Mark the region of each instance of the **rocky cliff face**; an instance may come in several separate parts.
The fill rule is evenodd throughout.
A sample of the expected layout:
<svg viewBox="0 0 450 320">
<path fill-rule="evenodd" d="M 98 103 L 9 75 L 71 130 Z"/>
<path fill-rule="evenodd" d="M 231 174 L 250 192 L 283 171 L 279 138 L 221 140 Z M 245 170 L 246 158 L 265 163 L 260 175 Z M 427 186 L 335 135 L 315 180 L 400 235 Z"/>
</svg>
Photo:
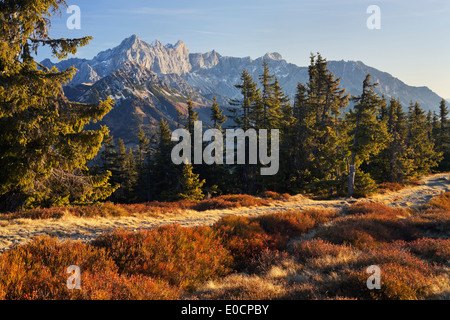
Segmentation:
<svg viewBox="0 0 450 320">
<path fill-rule="evenodd" d="M 205 53 L 190 53 L 185 43 L 179 41 L 174 45 L 163 45 L 158 41 L 148 44 L 134 35 L 124 40 L 117 47 L 101 52 L 91 60 L 73 58 L 54 64 L 48 59 L 41 62 L 47 67 L 55 66 L 60 70 L 75 66 L 78 70 L 71 83 L 65 87 L 66 95 L 73 100 L 83 102 L 94 102 L 109 96 L 117 100 L 114 109 L 102 122 L 109 126 L 114 136 L 124 138 L 129 144 L 137 141 L 137 130 L 141 124 L 148 132 L 152 131 L 161 119 L 166 119 L 174 128 L 177 115 L 177 109 L 183 112 L 186 108 L 186 101 L 188 94 L 194 100 L 202 121 L 207 122 L 209 118 L 209 106 L 214 95 L 224 106 L 232 99 L 240 96 L 240 91 L 234 87 L 240 82 L 241 73 L 245 68 L 256 80 L 263 71 L 263 59 L 268 60 L 272 73 L 277 76 L 285 92 L 293 98 L 298 82 L 306 83 L 308 79 L 308 68 L 289 63 L 278 53 L 269 53 L 257 59 L 220 56 L 215 50 Z M 329 68 L 341 81 L 341 86 L 346 88 L 348 93 L 356 95 L 360 94 L 365 76 L 370 72 L 373 81 L 379 83 L 378 90 L 388 98 L 392 96 L 399 99 L 406 108 L 410 101 L 417 102 L 425 109 L 437 110 L 441 98 L 427 87 L 412 87 L 389 74 L 368 66 L 359 61 L 328 61 Z"/>
<path fill-rule="evenodd" d="M 239 96 L 239 91 L 233 86 L 239 82 L 242 70 L 246 69 L 256 80 L 262 71 L 262 59 L 267 59 L 273 73 L 277 75 L 284 90 L 293 98 L 298 82 L 306 83 L 308 79 L 308 72 L 307 67 L 302 67 L 286 62 L 279 53 L 268 53 L 263 57 L 254 60 L 249 57 L 240 58 L 222 56 L 214 50 L 206 53 L 190 53 L 185 43 L 179 41 L 174 45 L 168 44 L 164 46 L 157 40 L 151 44 L 144 42 L 134 35 L 124 40 L 117 47 L 101 52 L 91 60 L 79 59 L 71 59 L 55 64 L 59 68 L 66 68 L 73 65 L 79 70 L 70 85 L 76 85 L 84 83 L 94 83 L 121 68 L 126 62 L 133 62 L 154 72 L 185 94 L 195 92 L 210 100 L 216 94 L 224 104 L 230 98 L 235 98 Z M 360 93 L 362 82 L 368 72 L 372 75 L 372 80 L 379 83 L 378 91 L 388 97 L 394 97 L 399 98 L 401 103 L 406 106 L 412 101 L 417 102 L 426 109 L 437 109 L 441 98 L 436 94 L 426 87 L 417 87 L 409 86 L 400 80 L 387 73 L 368 66 L 360 61 L 345 61 L 329 61 L 329 68 L 341 81 L 341 85 L 346 88 L 349 93 L 356 95 Z M 53 66 L 49 59 L 42 62 L 49 67 Z"/>
</svg>

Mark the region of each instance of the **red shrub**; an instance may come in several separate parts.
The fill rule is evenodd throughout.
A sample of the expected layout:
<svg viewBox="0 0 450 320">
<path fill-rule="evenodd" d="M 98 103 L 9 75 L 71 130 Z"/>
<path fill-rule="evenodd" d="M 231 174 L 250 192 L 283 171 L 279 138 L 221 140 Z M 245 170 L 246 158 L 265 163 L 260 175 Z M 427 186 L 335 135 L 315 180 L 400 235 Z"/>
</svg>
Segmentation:
<svg viewBox="0 0 450 320">
<path fill-rule="evenodd" d="M 206 280 L 226 274 L 231 263 L 231 258 L 228 251 L 220 244 L 218 238 L 211 228 L 184 228 L 177 225 L 171 225 L 148 230 L 141 230 L 137 232 L 117 231 L 101 236 L 92 243 L 100 247 L 104 247 L 117 264 L 121 272 L 128 274 L 141 274 L 168 281 L 170 284 L 188 288 L 191 288 Z"/>
<path fill-rule="evenodd" d="M 410 241 L 417 238 L 418 231 L 409 221 L 398 216 L 393 211 L 388 211 L 384 213 L 367 213 L 366 215 L 348 216 L 344 218 L 337 219 L 333 225 L 318 232 L 318 236 L 331 242 L 337 244 L 351 244 L 360 248 L 377 245 L 377 242 L 390 242 L 398 240 L 403 240 Z"/>
<path fill-rule="evenodd" d="M 380 203 L 364 202 L 360 202 L 352 205 L 346 208 L 345 212 L 350 215 L 367 215 L 372 214 L 370 215 L 384 216 L 395 217 L 399 215 L 408 215 L 410 214 L 404 210 L 406 209 L 400 208 L 392 208 Z"/>
<path fill-rule="evenodd" d="M 361 298 L 380 299 L 422 299 L 432 294 L 432 290 L 436 280 L 437 270 L 434 266 L 414 256 L 402 249 L 400 243 L 395 243 L 377 249 L 366 252 L 359 258 L 358 267 L 354 270 L 349 272 L 349 281 L 348 288 L 351 288 L 352 296 Z M 368 290 L 366 283 L 370 275 L 366 272 L 366 268 L 371 265 L 375 265 L 379 267 L 381 272 L 381 290 Z"/>
<path fill-rule="evenodd" d="M 404 244 L 404 247 L 409 248 L 411 252 L 420 257 L 424 258 L 433 262 L 442 263 L 448 263 L 450 260 L 450 239 L 436 239 L 422 238 L 412 242 Z"/>
<path fill-rule="evenodd" d="M 141 275 L 120 275 L 115 272 L 93 273 L 87 272 L 82 274 L 81 281 L 81 290 L 75 290 L 73 293 L 73 298 L 81 300 L 171 300 L 178 299 L 181 292 L 178 288 L 171 286 L 166 282 Z"/>
<path fill-rule="evenodd" d="M 290 199 L 292 197 L 287 193 L 281 194 L 276 192 L 270 191 L 266 191 L 261 194 L 261 196 L 262 198 L 286 201 Z"/>
<path fill-rule="evenodd" d="M 275 249 L 280 246 L 280 239 L 276 237 L 268 235 L 261 227 L 258 222 L 250 220 L 244 217 L 238 216 L 225 216 L 214 225 L 213 228 L 218 231 L 225 247 L 230 251 L 234 258 L 235 262 L 235 267 L 238 269 L 244 268 L 248 259 L 256 256 L 266 249 Z"/>
<path fill-rule="evenodd" d="M 289 211 L 265 215 L 254 219 L 254 220 L 259 222 L 263 229 L 270 234 L 276 234 L 288 238 L 301 235 L 305 232 L 319 224 L 322 224 L 336 216 L 336 212 L 332 210 L 308 209 L 303 211 Z"/>
<path fill-rule="evenodd" d="M 333 244 L 328 242 L 321 239 L 313 239 L 309 241 L 305 240 L 299 241 L 292 246 L 291 251 L 295 257 L 301 261 L 305 261 L 311 258 L 319 258 L 325 256 L 332 256 L 336 257 L 343 251 L 351 250 L 350 248 L 345 246 Z"/>
<path fill-rule="evenodd" d="M 89 245 L 76 242 L 67 242 L 61 243 L 57 239 L 46 236 L 37 238 L 27 244 L 20 246 L 0 255 L 0 292 L 4 299 L 66 299 L 71 297 L 73 292 L 68 290 L 66 284 L 68 276 L 66 273 L 67 268 L 72 265 L 77 265 L 84 272 L 89 272 L 99 274 L 106 272 L 109 273 L 114 273 L 117 269 L 113 261 L 107 257 L 105 251 L 93 247 Z"/>
</svg>

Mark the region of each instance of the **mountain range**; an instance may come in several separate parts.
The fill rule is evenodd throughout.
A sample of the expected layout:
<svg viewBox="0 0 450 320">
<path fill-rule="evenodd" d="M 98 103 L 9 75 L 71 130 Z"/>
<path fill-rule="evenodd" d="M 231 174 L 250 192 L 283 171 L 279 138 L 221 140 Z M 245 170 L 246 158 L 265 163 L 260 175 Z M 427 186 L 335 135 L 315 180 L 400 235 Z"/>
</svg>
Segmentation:
<svg viewBox="0 0 450 320">
<path fill-rule="evenodd" d="M 101 124 L 107 124 L 114 137 L 123 139 L 128 144 L 136 144 L 138 131 L 140 126 L 151 135 L 160 119 L 168 121 L 171 127 L 175 127 L 178 115 L 177 110 L 186 113 L 186 98 L 188 93 L 193 100 L 200 119 L 205 122 L 209 121 L 209 107 L 212 97 L 216 96 L 222 105 L 227 105 L 229 100 L 240 96 L 240 91 L 234 87 L 239 83 L 242 71 L 246 69 L 256 80 L 263 70 L 263 59 L 267 60 L 273 74 L 277 76 L 283 89 L 289 96 L 293 97 L 299 81 L 305 84 L 308 80 L 308 67 L 297 66 L 284 60 L 279 53 L 269 53 L 257 59 L 223 56 L 214 50 L 206 53 L 190 53 L 188 47 L 183 41 L 179 41 L 174 45 L 170 44 L 164 45 L 157 40 L 150 44 L 133 35 L 121 41 L 120 46 L 98 53 L 92 60 L 73 58 L 54 63 L 47 59 L 40 63 L 49 68 L 56 66 L 60 71 L 74 65 L 78 70 L 71 82 L 64 87 L 67 97 L 73 101 L 86 102 L 95 102 L 110 96 L 116 101 L 114 109 L 106 116 Z M 360 61 L 328 61 L 328 66 L 337 78 L 341 78 L 341 84 L 350 94 L 359 95 L 365 76 L 370 73 L 374 82 L 378 82 L 377 90 L 388 98 L 393 97 L 398 98 L 405 107 L 409 105 L 410 101 L 417 102 L 426 110 L 437 110 L 442 98 L 428 88 L 410 86 L 389 74 L 366 65 Z"/>
</svg>

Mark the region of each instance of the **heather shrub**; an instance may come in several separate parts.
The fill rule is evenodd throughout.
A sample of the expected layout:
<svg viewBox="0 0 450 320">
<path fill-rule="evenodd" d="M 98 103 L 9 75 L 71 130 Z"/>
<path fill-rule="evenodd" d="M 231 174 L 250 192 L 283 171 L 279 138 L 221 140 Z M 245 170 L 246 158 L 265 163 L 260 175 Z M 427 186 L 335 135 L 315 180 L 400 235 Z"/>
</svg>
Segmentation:
<svg viewBox="0 0 450 320">
<path fill-rule="evenodd" d="M 221 209 L 228 209 L 240 207 L 240 206 L 239 202 L 237 202 L 227 201 L 220 198 L 211 198 L 213 199 L 202 200 L 195 204 L 191 207 L 193 210 L 200 211 L 212 210 Z"/>
<path fill-rule="evenodd" d="M 173 300 L 179 298 L 181 291 L 180 289 L 169 285 L 167 282 L 153 279 L 149 277 L 140 275 L 126 275 L 115 272 L 104 272 L 100 273 L 84 272 L 81 278 L 81 290 L 75 290 L 72 297 L 79 300 Z"/>
<path fill-rule="evenodd" d="M 267 234 L 261 227 L 257 221 L 253 221 L 241 216 L 226 216 L 213 225 L 213 227 L 219 234 L 222 240 L 223 245 L 230 251 L 234 259 L 235 264 L 235 268 L 240 269 L 244 268 L 249 259 L 258 255 L 266 249 L 274 250 L 281 246 L 281 240 L 277 237 Z"/>
<path fill-rule="evenodd" d="M 407 248 L 414 254 L 424 259 L 428 260 L 432 262 L 441 263 L 450 263 L 450 239 L 438 239 L 422 238 L 416 240 L 412 242 L 406 243 L 403 246 Z"/>
<path fill-rule="evenodd" d="M 367 290 L 366 281 L 370 275 L 363 270 L 349 272 L 349 277 L 347 285 L 352 291 L 347 293 L 357 298 L 383 300 L 411 300 L 422 299 L 432 294 L 432 288 L 434 285 L 432 274 L 432 270 L 425 270 L 409 267 L 396 263 L 387 263 L 380 266 L 382 276 L 381 285 L 381 289 L 373 290 Z"/>
<path fill-rule="evenodd" d="M 275 200 L 279 200 L 286 201 L 290 199 L 292 197 L 287 193 L 282 194 L 272 191 L 266 191 L 262 193 L 261 192 L 261 197 L 263 198 Z"/>
<path fill-rule="evenodd" d="M 265 206 L 270 204 L 270 201 L 252 196 L 250 195 L 241 194 L 238 194 L 234 195 L 223 195 L 216 198 L 223 200 L 227 202 L 237 203 L 239 207 L 244 207 L 261 206 Z"/>
<path fill-rule="evenodd" d="M 345 213 L 349 215 L 367 215 L 371 214 L 371 215 L 395 217 L 399 215 L 408 216 L 409 214 L 405 209 L 401 208 L 392 208 L 380 203 L 366 202 L 359 202 L 349 206 L 345 209 Z"/>
<path fill-rule="evenodd" d="M 373 246 L 380 242 L 390 242 L 398 240 L 403 240 L 410 241 L 416 239 L 418 233 L 416 228 L 407 220 L 392 214 L 368 214 L 361 216 L 348 216 L 344 218 L 337 219 L 333 226 L 328 227 L 318 231 L 317 235 L 322 238 L 336 244 L 350 244 L 357 247 L 362 248 Z"/>
<path fill-rule="evenodd" d="M 300 261 L 304 262 L 312 258 L 320 258 L 326 256 L 330 256 L 335 257 L 339 256 L 342 252 L 351 250 L 351 248 L 346 246 L 338 245 L 325 241 L 321 239 L 313 239 L 311 240 L 303 240 L 295 242 L 291 247 L 290 251 L 294 257 Z"/>
<path fill-rule="evenodd" d="M 175 224 L 161 227 L 150 230 L 141 230 L 137 232 L 123 231 L 117 231 L 100 236 L 94 241 L 93 245 L 104 248 L 116 263 L 121 273 L 129 274 L 140 274 L 168 281 L 172 285 L 190 289 L 202 282 L 209 279 L 225 275 L 229 270 L 232 260 L 230 254 L 221 244 L 216 234 L 212 229 L 207 227 L 197 228 L 185 228 Z"/>
<path fill-rule="evenodd" d="M 367 299 L 384 299 L 400 300 L 423 299 L 433 294 L 436 286 L 439 286 L 438 269 L 433 265 L 413 255 L 406 249 L 402 247 L 402 241 L 390 244 L 386 244 L 376 249 L 370 249 L 362 253 L 352 268 L 346 271 L 346 275 L 343 279 L 340 288 L 346 296 Z M 367 279 L 371 276 L 366 271 L 367 267 L 374 265 L 379 266 L 381 273 L 381 289 L 371 290 L 367 289 Z"/>
<path fill-rule="evenodd" d="M 0 255 L 0 292 L 4 299 L 64 299 L 72 297 L 73 291 L 68 290 L 66 284 L 68 276 L 65 272 L 70 265 L 78 265 L 83 272 L 89 272 L 99 274 L 105 272 L 113 273 L 118 269 L 113 261 L 107 256 L 105 251 L 80 242 L 61 242 L 54 238 L 46 236 L 37 238 L 27 244 L 15 248 Z"/>
<path fill-rule="evenodd" d="M 404 185 L 399 183 L 385 182 L 380 184 L 379 184 L 378 188 L 380 193 L 384 193 L 393 192 L 399 191 L 404 188 Z"/>
<path fill-rule="evenodd" d="M 433 238 L 434 237 L 448 238 L 450 235 L 450 210 L 443 209 L 439 208 L 429 208 L 420 212 L 411 218 L 410 221 L 411 225 L 420 230 L 422 234 L 423 234 L 429 238 L 431 234 Z"/>
<path fill-rule="evenodd" d="M 267 233 L 289 238 L 302 235 L 305 232 L 317 225 L 322 224 L 330 220 L 336 216 L 336 212 L 333 210 L 308 209 L 303 211 L 288 211 L 265 215 L 256 218 L 255 219 Z"/>
<path fill-rule="evenodd" d="M 271 267 L 280 263 L 281 261 L 289 259 L 289 254 L 286 252 L 275 250 L 264 249 L 261 253 L 248 259 L 246 263 L 245 272 L 250 274 L 254 273 L 259 274 L 267 272 Z"/>
</svg>

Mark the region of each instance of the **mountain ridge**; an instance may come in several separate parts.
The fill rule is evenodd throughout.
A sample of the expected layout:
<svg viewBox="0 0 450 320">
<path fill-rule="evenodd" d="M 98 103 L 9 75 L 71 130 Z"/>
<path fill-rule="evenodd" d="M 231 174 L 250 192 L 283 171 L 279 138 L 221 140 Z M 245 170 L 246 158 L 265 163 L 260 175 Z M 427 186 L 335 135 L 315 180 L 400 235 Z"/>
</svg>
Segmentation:
<svg viewBox="0 0 450 320">
<path fill-rule="evenodd" d="M 166 120 L 173 129 L 177 126 L 178 111 L 185 114 L 188 94 L 194 102 L 201 121 L 208 123 L 210 116 L 209 106 L 214 95 L 222 105 L 228 105 L 230 99 L 240 97 L 240 91 L 234 86 L 241 81 L 242 70 L 246 69 L 256 80 L 263 71 L 263 60 L 267 59 L 272 73 L 278 77 L 281 86 L 290 97 L 294 97 L 298 82 L 305 84 L 308 80 L 308 67 L 301 67 L 287 61 L 279 53 L 273 52 L 258 58 L 223 56 L 214 50 L 204 53 L 190 53 L 187 45 L 181 39 L 175 44 L 163 44 L 157 40 L 150 44 L 142 40 L 136 35 L 132 35 L 113 48 L 99 52 L 93 59 L 73 58 L 54 63 L 47 59 L 42 62 L 43 66 L 64 69 L 74 66 L 79 70 L 71 82 L 63 88 L 69 99 L 80 102 L 94 102 L 109 96 L 116 100 L 115 109 L 99 124 L 107 124 L 114 136 L 122 138 L 129 144 L 136 144 L 138 127 L 143 127 L 147 133 L 151 134 L 161 119 Z M 361 61 L 328 61 L 328 67 L 341 81 L 341 87 L 346 88 L 348 94 L 360 95 L 363 80 L 369 72 L 372 76 L 372 81 L 379 83 L 378 90 L 387 97 L 396 97 L 406 108 L 411 102 L 418 102 L 424 109 L 437 111 L 442 98 L 425 86 L 419 87 L 410 86 L 388 73 L 366 65 Z"/>
<path fill-rule="evenodd" d="M 223 56 L 214 50 L 204 53 L 190 53 L 188 46 L 181 39 L 175 44 L 163 44 L 157 40 L 150 44 L 140 39 L 134 34 L 121 42 L 118 46 L 99 52 L 92 60 L 74 58 L 55 63 L 47 59 L 42 62 L 44 66 L 49 67 L 66 68 L 73 65 L 79 70 L 69 85 L 76 85 L 84 83 L 93 83 L 119 69 L 126 61 L 132 61 L 145 67 L 159 75 L 175 74 L 182 77 L 188 84 L 209 100 L 214 95 L 219 96 L 222 104 L 226 104 L 226 100 L 238 97 L 240 92 L 233 86 L 239 82 L 242 70 L 246 69 L 256 79 L 262 70 L 262 60 L 267 59 L 272 71 L 279 79 L 281 85 L 289 96 L 293 97 L 298 82 L 306 83 L 308 79 L 308 67 L 298 66 L 287 61 L 278 52 L 268 53 L 260 58 Z M 397 97 L 406 108 L 411 101 L 418 102 L 425 110 L 437 110 L 441 97 L 425 86 L 411 86 L 388 73 L 369 66 L 360 61 L 345 60 L 330 60 L 327 65 L 337 78 L 341 78 L 341 86 L 346 88 L 348 93 L 356 95 L 360 92 L 363 81 L 367 73 L 371 73 L 373 81 L 380 84 L 378 91 L 388 97 Z"/>
</svg>

